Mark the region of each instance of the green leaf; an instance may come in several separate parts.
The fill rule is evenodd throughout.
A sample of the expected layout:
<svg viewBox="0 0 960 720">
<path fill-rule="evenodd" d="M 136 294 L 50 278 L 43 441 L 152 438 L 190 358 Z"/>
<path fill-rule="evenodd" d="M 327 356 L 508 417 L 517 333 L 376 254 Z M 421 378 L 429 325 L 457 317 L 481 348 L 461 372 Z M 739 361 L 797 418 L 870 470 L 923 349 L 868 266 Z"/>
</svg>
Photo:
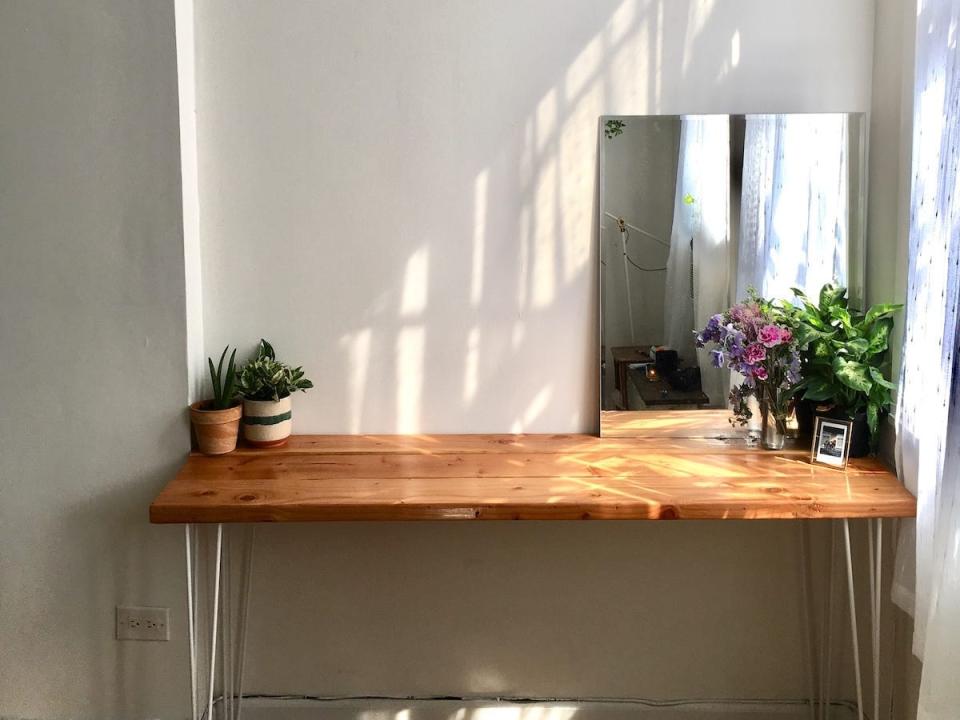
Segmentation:
<svg viewBox="0 0 960 720">
<path fill-rule="evenodd" d="M 819 298 L 820 311 L 828 312 L 832 309 L 840 308 L 845 309 L 848 305 L 848 301 L 846 296 L 847 292 L 846 288 L 828 283 L 821 290 Z"/>
<path fill-rule="evenodd" d="M 832 383 L 825 379 L 820 377 L 806 379 L 803 390 L 803 397 L 808 400 L 816 402 L 820 402 L 835 399 L 837 393 L 835 388 Z"/>
<path fill-rule="evenodd" d="M 842 383 L 851 389 L 866 393 L 870 391 L 872 384 L 868 376 L 867 366 L 855 361 L 850 361 L 838 355 L 833 362 L 833 369 L 838 379 Z"/>
<path fill-rule="evenodd" d="M 271 344 L 264 339 L 261 339 L 258 351 L 258 359 L 264 359 L 275 360 L 275 353 Z"/>
<path fill-rule="evenodd" d="M 895 304 L 886 303 L 874 305 L 870 308 L 867 313 L 864 320 L 864 325 L 869 325 L 879 319 L 892 317 L 892 315 L 904 306 L 901 304 Z"/>
<path fill-rule="evenodd" d="M 826 359 L 832 362 L 832 358 L 835 354 L 829 342 L 821 339 L 813 342 L 810 346 L 810 354 L 812 359 Z"/>
<path fill-rule="evenodd" d="M 840 350 L 846 351 L 848 355 L 858 358 L 866 354 L 869 349 L 869 343 L 867 339 L 863 338 L 853 338 L 844 342 L 835 342 L 834 345 Z"/>
<path fill-rule="evenodd" d="M 216 405 L 218 397 L 219 381 L 212 359 L 208 357 L 209 372 L 210 374 L 214 397 L 214 401 Z"/>
<path fill-rule="evenodd" d="M 867 406 L 867 420 L 871 436 L 876 436 L 879 422 L 879 406 L 871 401 Z"/>
<path fill-rule="evenodd" d="M 889 339 L 893 326 L 893 322 L 892 318 L 881 318 L 873 323 L 870 327 L 867 333 L 867 337 L 869 344 L 868 352 L 873 355 L 883 353 L 888 349 L 889 343 Z"/>
<path fill-rule="evenodd" d="M 895 384 L 885 378 L 878 368 L 870 366 L 868 369 L 871 380 L 882 387 L 892 390 L 896 387 Z"/>
</svg>

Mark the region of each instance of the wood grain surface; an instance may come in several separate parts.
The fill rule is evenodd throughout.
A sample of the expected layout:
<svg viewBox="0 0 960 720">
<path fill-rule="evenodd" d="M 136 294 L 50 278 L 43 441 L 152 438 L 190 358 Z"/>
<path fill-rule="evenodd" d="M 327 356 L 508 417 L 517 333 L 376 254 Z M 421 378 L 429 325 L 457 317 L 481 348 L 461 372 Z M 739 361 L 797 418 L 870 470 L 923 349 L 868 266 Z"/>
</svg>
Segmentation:
<svg viewBox="0 0 960 720">
<path fill-rule="evenodd" d="M 915 516 L 915 499 L 877 459 L 853 460 L 845 471 L 809 464 L 809 446 L 770 452 L 751 447 L 726 422 L 726 411 L 629 413 L 632 436 L 528 435 L 294 436 L 286 447 L 273 450 L 242 448 L 221 458 L 192 455 L 150 507 L 150 519 L 155 523 L 395 520 L 753 519 L 901 517 Z"/>
</svg>

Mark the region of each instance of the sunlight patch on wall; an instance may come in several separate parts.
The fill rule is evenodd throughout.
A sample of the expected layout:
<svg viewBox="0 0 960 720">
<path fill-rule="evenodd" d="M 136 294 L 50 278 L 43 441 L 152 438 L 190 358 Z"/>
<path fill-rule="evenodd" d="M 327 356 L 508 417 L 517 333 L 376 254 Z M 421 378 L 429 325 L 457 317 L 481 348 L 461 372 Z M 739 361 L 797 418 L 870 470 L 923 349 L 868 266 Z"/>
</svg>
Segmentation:
<svg viewBox="0 0 960 720">
<path fill-rule="evenodd" d="M 686 77 L 690 72 L 690 66 L 697 51 L 701 36 L 704 32 L 715 10 L 716 0 L 699 0 L 690 4 L 688 25 L 689 30 L 685 37 L 682 65 L 682 75 Z"/>
<path fill-rule="evenodd" d="M 412 254 L 407 261 L 405 270 L 400 312 L 402 316 L 407 317 L 419 316 L 426 308 L 428 296 L 429 251 L 428 247 L 422 247 Z"/>
<path fill-rule="evenodd" d="M 479 327 L 475 327 L 470 330 L 467 339 L 467 343 L 465 364 L 464 371 L 464 384 L 463 399 L 465 403 L 470 404 L 475 399 L 479 383 L 479 365 L 480 331 Z"/>
<path fill-rule="evenodd" d="M 638 0 L 624 0 L 616 10 L 611 15 L 606 24 L 604 31 L 608 41 L 612 44 L 619 43 L 627 37 L 637 20 L 638 16 Z"/>
<path fill-rule="evenodd" d="M 420 431 L 421 421 L 421 408 L 423 383 L 425 335 L 425 329 L 421 327 L 408 327 L 401 330 L 397 338 L 396 393 L 397 421 L 395 430 L 399 433 L 416 433 Z"/>
<path fill-rule="evenodd" d="M 346 349 L 347 361 L 347 408 L 349 433 L 356 434 L 360 432 L 370 358 L 370 352 L 372 331 L 367 328 L 341 337 L 340 345 Z"/>
<path fill-rule="evenodd" d="M 731 39 L 731 43 L 730 66 L 735 68 L 739 65 L 741 49 L 741 39 L 739 30 L 736 30 Z"/>
<path fill-rule="evenodd" d="M 521 417 L 516 419 L 511 427 L 511 433 L 522 433 L 526 428 L 540 417 L 548 405 L 552 397 L 552 385 L 547 385 L 542 388 L 534 397 L 524 411 Z"/>
<path fill-rule="evenodd" d="M 535 151 L 537 156 L 541 156 L 547 151 L 547 146 L 554 138 L 558 124 L 558 91 L 554 86 L 540 99 L 535 112 Z"/>
<path fill-rule="evenodd" d="M 567 69 L 564 82 L 566 92 L 565 95 L 568 100 L 575 98 L 590 85 L 595 83 L 602 69 L 602 64 L 604 57 L 602 37 L 598 34 L 591 39 Z"/>
<path fill-rule="evenodd" d="M 476 178 L 474 182 L 474 222 L 472 268 L 470 299 L 473 306 L 479 306 L 482 299 L 483 287 L 484 257 L 486 234 L 486 225 L 488 194 L 489 170 L 484 169 Z"/>
<path fill-rule="evenodd" d="M 551 305 L 556 295 L 556 244 L 557 218 L 562 212 L 556 201 L 556 188 L 559 181 L 556 157 L 548 156 L 542 163 L 535 190 L 535 219 L 533 231 L 532 285 L 532 303 L 534 307 L 542 308 Z"/>
</svg>

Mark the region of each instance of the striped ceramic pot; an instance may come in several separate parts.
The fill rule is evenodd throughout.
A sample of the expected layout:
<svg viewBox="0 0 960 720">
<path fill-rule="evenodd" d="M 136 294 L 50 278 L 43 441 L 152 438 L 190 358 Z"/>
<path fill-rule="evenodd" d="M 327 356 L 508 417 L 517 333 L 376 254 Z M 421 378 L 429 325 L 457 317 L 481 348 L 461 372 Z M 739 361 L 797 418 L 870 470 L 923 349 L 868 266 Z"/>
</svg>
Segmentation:
<svg viewBox="0 0 960 720">
<path fill-rule="evenodd" d="M 265 401 L 245 399 L 243 405 L 243 428 L 245 441 L 256 447 L 277 447 L 286 443 L 292 431 L 291 411 L 292 407 L 292 398 L 288 396 L 276 401 L 269 400 Z"/>
</svg>

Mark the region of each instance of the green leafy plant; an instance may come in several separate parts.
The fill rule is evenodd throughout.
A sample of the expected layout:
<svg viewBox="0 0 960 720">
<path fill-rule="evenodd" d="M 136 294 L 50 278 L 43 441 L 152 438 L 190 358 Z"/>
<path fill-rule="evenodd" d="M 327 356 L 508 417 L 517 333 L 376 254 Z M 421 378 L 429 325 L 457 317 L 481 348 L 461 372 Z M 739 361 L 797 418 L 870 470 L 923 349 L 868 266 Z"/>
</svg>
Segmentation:
<svg viewBox="0 0 960 720">
<path fill-rule="evenodd" d="M 627 123 L 621 120 L 612 119 L 606 121 L 604 127 L 604 133 L 607 139 L 611 139 L 622 134 L 623 130 Z"/>
<path fill-rule="evenodd" d="M 828 284 L 823 286 L 816 303 L 800 290 L 792 289 L 799 302 L 799 306 L 783 303 L 778 308 L 784 320 L 791 328 L 802 351 L 802 379 L 797 393 L 809 401 L 831 404 L 851 419 L 861 412 L 866 414 L 871 437 L 876 438 L 880 415 L 890 409 L 894 386 L 885 375 L 890 336 L 893 326 L 893 315 L 903 306 L 899 304 L 877 304 L 863 314 L 850 309 L 846 288 Z"/>
<path fill-rule="evenodd" d="M 212 359 L 208 357 L 208 363 L 213 392 L 213 398 L 209 405 L 211 409 L 220 410 L 228 409 L 233 405 L 238 393 L 236 381 L 236 367 L 235 362 L 236 348 L 231 354 L 224 375 L 224 363 L 229 346 L 226 346 L 220 357 L 218 364 L 215 368 Z"/>
<path fill-rule="evenodd" d="M 304 373 L 301 367 L 294 368 L 276 360 L 274 348 L 265 340 L 261 339 L 256 357 L 241 368 L 238 374 L 238 385 L 240 394 L 246 399 L 255 400 L 270 400 L 277 401 L 296 391 L 304 391 L 313 387 L 313 383 L 304 377 Z"/>
</svg>

